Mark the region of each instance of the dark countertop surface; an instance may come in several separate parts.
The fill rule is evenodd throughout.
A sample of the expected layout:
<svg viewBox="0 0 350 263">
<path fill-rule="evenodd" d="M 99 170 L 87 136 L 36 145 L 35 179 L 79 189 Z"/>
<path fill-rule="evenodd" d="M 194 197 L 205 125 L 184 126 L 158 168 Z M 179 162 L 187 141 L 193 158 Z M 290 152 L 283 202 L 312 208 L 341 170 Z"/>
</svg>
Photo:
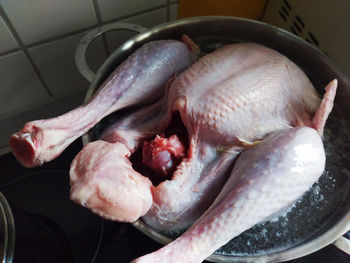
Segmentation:
<svg viewBox="0 0 350 263">
<path fill-rule="evenodd" d="M 69 167 L 72 160 L 82 147 L 80 138 L 66 149 L 64 153 L 57 159 L 40 167 L 27 169 L 21 166 L 11 154 L 0 156 L 1 169 L 0 184 L 0 190 L 6 197 L 14 212 L 16 228 L 16 245 L 14 262 L 77 262 L 81 263 L 88 262 L 106 262 L 125 263 L 135 258 L 158 249 L 162 246 L 146 236 L 129 224 L 112 222 L 103 220 L 86 209 L 75 204 L 69 200 Z M 329 245 L 323 249 L 308 256 L 293 260 L 288 263 L 318 263 L 322 262 L 346 263 L 350 262 L 350 257 L 333 246 Z"/>
</svg>

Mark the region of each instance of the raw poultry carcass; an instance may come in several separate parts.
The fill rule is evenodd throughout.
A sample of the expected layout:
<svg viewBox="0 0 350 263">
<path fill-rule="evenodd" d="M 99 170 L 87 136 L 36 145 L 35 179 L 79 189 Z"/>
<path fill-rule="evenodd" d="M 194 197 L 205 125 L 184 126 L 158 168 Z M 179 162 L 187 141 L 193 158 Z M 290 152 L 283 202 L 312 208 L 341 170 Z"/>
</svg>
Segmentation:
<svg viewBox="0 0 350 263">
<path fill-rule="evenodd" d="M 203 214 L 221 190 L 227 179 L 233 162 L 241 151 L 260 143 L 270 133 L 292 127 L 307 126 L 317 129 L 320 133 L 330 109 L 326 107 L 332 103 L 336 82 L 331 83 L 326 98 L 331 102 L 323 104 L 315 114 L 321 103 L 314 88 L 304 73 L 293 63 L 275 51 L 256 44 L 245 43 L 226 46 L 202 58 L 170 83 L 163 99 L 120 120 L 104 132 L 100 141 L 96 141 L 86 146 L 71 164 L 71 199 L 90 208 L 96 213 L 110 219 L 131 222 L 144 215 L 143 220 L 149 225 L 159 230 L 185 229 Z M 182 158 L 176 159 L 168 143 L 173 134 L 178 136 L 186 153 Z M 143 158 L 137 157 L 137 148 L 141 148 L 142 142 L 162 133 L 166 133 L 164 137 L 158 136 L 143 145 Z M 154 185 L 142 175 L 164 177 L 163 182 Z M 176 166 L 170 174 L 163 174 L 158 171 L 172 163 Z M 153 163 L 149 161 L 149 145 L 154 145 L 160 149 L 153 152 Z M 172 126 L 184 126 L 186 131 L 185 137 L 180 128 Z M 80 167 L 96 167 L 85 170 Z M 140 159 L 147 163 L 142 166 Z M 111 164 L 110 159 L 116 160 Z M 151 168 L 158 165 L 158 169 Z"/>
<path fill-rule="evenodd" d="M 195 62 L 191 67 L 169 81 L 165 88 L 165 96 L 157 102 L 120 119 L 105 131 L 100 140 L 87 144 L 72 162 L 70 173 L 71 177 L 71 199 L 106 218 L 131 223 L 140 217 L 149 225 L 158 230 L 170 230 L 190 228 L 176 240 L 158 251 L 135 260 L 135 262 L 200 262 L 222 245 L 249 228 L 269 218 L 290 205 L 304 193 L 323 173 L 325 158 L 321 137 L 326 120 L 332 108 L 337 84 L 336 80 L 328 84 L 322 103 L 306 75 L 292 62 L 277 52 L 257 44 L 242 43 L 225 46 Z M 136 98 L 139 94 L 131 92 L 129 98 Z"/>
</svg>

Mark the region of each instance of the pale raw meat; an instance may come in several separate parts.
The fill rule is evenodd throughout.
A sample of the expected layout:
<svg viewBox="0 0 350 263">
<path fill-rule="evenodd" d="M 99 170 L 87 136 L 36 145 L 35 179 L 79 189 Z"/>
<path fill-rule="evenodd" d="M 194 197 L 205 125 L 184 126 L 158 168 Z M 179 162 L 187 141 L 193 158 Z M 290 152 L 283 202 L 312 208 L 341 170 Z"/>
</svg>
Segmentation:
<svg viewBox="0 0 350 263">
<path fill-rule="evenodd" d="M 229 144 L 237 145 L 241 143 L 254 145 L 240 155 L 226 184 L 211 206 L 195 224 L 177 239 L 159 250 L 133 261 L 134 263 L 161 262 L 186 262 L 191 263 L 200 262 L 230 240 L 251 227 L 268 219 L 292 204 L 318 180 L 324 170 L 325 156 L 321 137 L 326 120 L 332 108 L 338 81 L 332 81 L 326 88 L 326 93 L 321 103 L 304 73 L 293 64 L 276 53 L 254 45 L 243 44 L 235 50 L 241 49 L 235 57 L 241 64 L 228 68 L 238 68 L 238 74 L 228 74 L 224 77 L 220 77 L 219 70 L 233 71 L 225 68 L 225 62 L 215 65 L 208 58 L 199 68 L 200 60 L 175 80 L 169 95 L 172 108 L 178 109 L 190 135 L 198 137 L 194 140 L 197 145 L 204 142 L 213 146 Z M 160 198 L 155 200 L 166 200 L 157 204 L 157 210 L 165 203 L 163 210 L 167 210 L 172 202 L 178 203 L 177 199 L 170 199 L 180 189 L 167 181 L 163 185 L 169 184 Z M 146 222 L 157 227 L 162 225 L 170 218 L 152 216 L 151 221 L 146 219 L 152 211 L 153 205 L 149 213 L 145 216 Z M 230 46 L 220 50 L 218 61 L 223 62 L 228 54 Z M 210 71 L 214 72 L 218 69 L 212 78 L 204 79 Z M 203 72 L 200 76 L 192 71 Z M 172 181 L 177 181 L 175 176 Z"/>
<path fill-rule="evenodd" d="M 100 140 L 87 144 L 72 162 L 70 173 L 71 177 L 71 199 L 108 219 L 131 222 L 140 218 L 156 230 L 177 230 L 191 226 L 183 235 L 160 250 L 135 260 L 134 262 L 200 262 L 231 239 L 253 226 L 266 220 L 293 203 L 317 180 L 324 170 L 325 156 L 321 138 L 325 123 L 332 108 L 337 86 L 336 80 L 329 83 L 322 101 L 304 72 L 291 61 L 277 52 L 254 43 L 242 43 L 225 46 L 203 57 L 175 78 L 171 78 L 166 87 L 164 97 L 154 104 L 138 110 L 120 119 L 103 133 Z M 171 174 L 171 178 L 158 184 L 152 184 L 151 180 L 136 170 L 136 164 L 130 162 L 144 144 L 144 163 L 155 173 Z M 165 134 L 178 114 L 187 133 L 187 142 L 181 141 L 181 136 L 169 143 Z M 127 97 L 131 106 L 139 95 L 137 90 L 130 90 Z M 170 160 L 177 153 L 180 162 L 175 168 Z M 156 148 L 164 142 L 160 150 L 149 148 Z M 124 99 L 115 98 L 117 104 Z M 167 157 L 157 155 L 164 152 Z M 158 96 L 164 89 L 158 89 Z M 173 174 L 168 172 L 174 168 Z"/>
<path fill-rule="evenodd" d="M 77 203 L 88 208 L 97 214 L 111 220 L 127 222 L 133 222 L 148 212 L 152 204 L 151 181 L 134 170 L 131 163 L 128 158 L 136 149 L 142 138 L 148 137 L 158 131 L 156 128 L 164 114 L 160 102 L 153 105 L 129 115 L 121 119 L 106 130 L 102 137 L 104 140 L 98 140 L 86 145 L 80 153 L 74 158 L 70 169 L 71 199 Z"/>
<path fill-rule="evenodd" d="M 40 165 L 57 157 L 69 145 L 77 138 L 85 133 L 104 117 L 113 112 L 132 105 L 149 101 L 161 96 L 164 90 L 165 85 L 171 76 L 180 72 L 190 65 L 194 57 L 187 46 L 191 45 L 189 38 L 184 38 L 186 44 L 175 40 L 163 40 L 150 42 L 144 45 L 133 54 L 113 72 L 91 99 L 86 104 L 58 117 L 50 119 L 33 121 L 28 123 L 18 132 L 11 136 L 10 143 L 14 154 L 21 164 L 27 167 L 31 167 Z"/>
<path fill-rule="evenodd" d="M 132 261 L 134 263 L 175 263 L 179 262 L 188 263 L 201 262 L 218 248 L 224 245 L 234 237 L 258 223 L 262 222 L 290 205 L 309 189 L 322 173 L 325 165 L 325 155 L 321 139 L 316 130 L 306 127 L 291 128 L 275 132 L 266 138 L 263 143 L 242 153 L 238 159 L 228 181 L 215 201 L 200 219 L 189 229 L 176 240 L 157 251 Z"/>
<path fill-rule="evenodd" d="M 131 152 L 135 151 L 142 141 L 162 132 L 170 123 L 175 111 L 178 111 L 188 134 L 189 144 L 187 155 L 177 167 L 171 179 L 149 187 L 153 197 L 153 204 L 143 219 L 148 224 L 156 229 L 163 230 L 183 229 L 189 226 L 202 215 L 218 195 L 227 179 L 233 162 L 240 152 L 257 144 L 272 132 L 292 127 L 303 126 L 313 127 L 316 122 L 322 128 L 331 108 L 329 107 L 335 93 L 336 81 L 330 83 L 327 94 L 322 104 L 314 88 L 307 77 L 294 63 L 275 51 L 253 43 L 245 43 L 226 46 L 202 58 L 172 81 L 167 90 L 165 98 L 154 105 L 136 112 L 122 119 L 104 133 L 102 138 L 112 143 L 118 142 L 124 144 Z M 93 201 L 85 204 L 95 212 L 98 208 L 107 218 L 109 212 L 102 207 L 94 207 Z M 116 182 L 118 177 L 125 177 L 122 170 L 116 168 L 114 174 Z M 98 167 L 103 167 L 104 159 L 92 158 Z M 99 156 L 91 148 L 89 154 Z M 76 179 L 73 184 L 80 184 L 80 180 Z M 317 110 L 317 119 L 313 119 Z M 111 190 L 116 186 L 110 184 Z M 74 198 L 76 202 L 81 203 L 78 199 Z M 70 194 L 75 194 L 74 188 Z"/>
<path fill-rule="evenodd" d="M 225 173 L 234 159 L 240 151 L 262 139 L 271 132 L 285 128 L 305 125 L 312 127 L 312 119 L 320 103 L 320 99 L 306 75 L 293 63 L 285 57 L 275 51 L 253 43 L 245 43 L 226 46 L 202 58 L 174 80 L 169 90 L 168 99 L 168 119 L 172 112 L 178 110 L 189 134 L 190 146 L 188 157 L 178 166 L 171 181 L 165 181 L 152 189 L 153 197 L 153 206 L 143 219 L 148 224 L 157 229 L 181 229 L 190 225 L 203 213 L 220 191 L 223 183 L 227 178 Z M 222 163 L 222 168 L 219 172 L 215 167 L 219 167 Z M 213 170 L 208 168 L 214 166 Z"/>
<path fill-rule="evenodd" d="M 71 189 L 71 199 L 85 206 L 89 207 L 92 211 L 105 218 L 125 222 L 131 222 L 135 221 L 149 210 L 152 204 L 152 197 L 150 189 L 151 184 L 150 180 L 133 170 L 129 160 L 130 152 L 123 144 L 119 143 L 110 144 L 104 141 L 96 141 L 87 145 L 73 161 L 71 165 L 70 175 Z M 119 176 L 113 175 L 117 172 Z"/>
</svg>

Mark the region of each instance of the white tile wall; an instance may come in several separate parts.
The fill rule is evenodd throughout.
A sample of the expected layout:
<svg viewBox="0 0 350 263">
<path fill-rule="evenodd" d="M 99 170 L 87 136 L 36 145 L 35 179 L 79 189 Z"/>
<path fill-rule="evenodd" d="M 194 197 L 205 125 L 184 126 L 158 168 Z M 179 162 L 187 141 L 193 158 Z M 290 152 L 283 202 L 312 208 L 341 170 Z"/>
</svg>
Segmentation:
<svg viewBox="0 0 350 263">
<path fill-rule="evenodd" d="M 163 8 L 132 17 L 127 19 L 121 20 L 121 22 L 125 22 L 140 25 L 147 28 L 150 28 L 156 25 L 164 23 L 167 21 L 166 16 L 166 8 Z M 129 39 L 135 35 L 135 33 L 128 31 L 109 31 L 111 32 L 106 33 L 107 43 L 108 43 L 109 51 L 112 52 L 122 44 Z"/>
<path fill-rule="evenodd" d="M 150 28 L 156 25 L 164 23 L 167 21 L 166 12 L 166 8 L 162 8 L 156 10 L 139 15 L 126 19 L 122 20 L 124 22 L 132 23 L 136 24 L 141 25 L 147 28 Z"/>
<path fill-rule="evenodd" d="M 123 1 L 107 0 L 97 0 L 101 12 L 102 20 L 107 21 L 128 16 L 140 12 L 154 8 L 158 6 L 165 5 L 167 0 L 150 0 L 146 1 L 134 0 Z"/>
<path fill-rule="evenodd" d="M 0 53 L 3 52 L 13 49 L 17 48 L 18 46 L 18 45 L 11 32 L 10 31 L 1 16 L 0 19 Z"/>
<path fill-rule="evenodd" d="M 29 49 L 29 52 L 46 83 L 54 96 L 65 94 L 71 94 L 81 90 L 88 88 L 89 84 L 80 74 L 76 67 L 74 58 L 76 47 L 80 40 L 86 33 L 81 33 L 76 35 L 34 47 Z M 96 41 L 100 45 L 95 45 L 93 50 L 89 50 L 93 59 L 93 64 L 100 65 L 106 58 L 106 54 L 103 48 L 101 38 Z"/>
<path fill-rule="evenodd" d="M 13 111 L 33 105 L 49 97 L 47 93 L 35 74 L 29 63 L 23 53 L 22 51 L 0 57 L 0 78 L 1 82 L 0 95 L 0 110 L 1 116 L 7 115 Z"/>
<path fill-rule="evenodd" d="M 70 32 L 91 26 L 96 25 L 97 21 L 91 1 L 83 0 L 49 0 L 51 1 L 45 0 L 2 0 L 1 5 L 4 10 L 25 44 L 28 44 L 54 37 Z"/>
<path fill-rule="evenodd" d="M 178 4 L 172 4 L 170 7 L 170 18 L 168 19 L 173 20 L 179 19 L 178 18 Z"/>
</svg>

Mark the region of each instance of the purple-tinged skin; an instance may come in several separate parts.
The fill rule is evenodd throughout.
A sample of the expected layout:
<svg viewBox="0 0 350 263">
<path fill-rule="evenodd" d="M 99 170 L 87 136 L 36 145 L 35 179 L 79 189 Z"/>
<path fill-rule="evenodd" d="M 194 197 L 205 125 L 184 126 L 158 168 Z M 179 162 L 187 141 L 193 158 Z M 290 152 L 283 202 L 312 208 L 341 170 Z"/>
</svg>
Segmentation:
<svg viewBox="0 0 350 263">
<path fill-rule="evenodd" d="M 330 111 L 335 92 L 336 82 L 327 86 L 327 92 L 321 104 L 316 92 L 306 75 L 293 63 L 277 52 L 252 43 L 245 43 L 226 46 L 202 58 L 181 74 L 168 85 L 165 97 L 153 105 L 142 109 L 119 120 L 104 132 L 101 139 L 113 143 L 118 142 L 126 146 L 132 152 L 146 139 L 161 133 L 168 126 L 175 111 L 179 111 L 183 123 L 188 133 L 189 145 L 187 155 L 176 168 L 170 180 L 166 180 L 158 185 L 150 185 L 153 198 L 152 206 L 142 219 L 150 226 L 158 230 L 173 230 L 187 228 L 197 220 L 213 202 L 227 180 L 233 162 L 240 152 L 257 144 L 272 132 L 294 126 L 311 125 L 316 122 L 322 127 Z M 90 155 L 83 157 L 93 159 L 96 167 L 110 166 L 103 156 L 90 148 Z M 118 176 L 123 177 L 123 172 L 115 167 L 114 176 L 116 182 Z M 83 183 L 84 174 L 79 174 L 73 184 Z M 102 173 L 97 168 L 95 174 Z M 91 210 L 97 210 L 90 204 Z M 79 203 L 79 198 L 73 199 Z"/>
<path fill-rule="evenodd" d="M 188 133 L 189 141 L 189 153 L 178 166 L 171 179 L 163 182 L 157 186 L 152 186 L 153 204 L 150 210 L 143 218 L 146 223 L 155 229 L 165 231 L 183 229 L 194 223 L 211 203 L 221 190 L 233 161 L 242 150 L 253 146 L 274 131 L 297 126 L 312 126 L 314 122 L 321 124 L 320 119 L 327 119 L 330 109 L 332 98 L 331 94 L 335 94 L 336 83 L 332 85 L 331 92 L 326 93 L 323 107 L 317 93 L 309 79 L 301 69 L 291 61 L 276 51 L 254 43 L 241 43 L 227 45 L 201 58 L 185 71 L 180 74 L 171 84 L 168 90 L 168 116 L 171 116 L 174 111 L 178 111 Z M 320 112 L 319 117 L 314 117 L 316 112 Z"/>
<path fill-rule="evenodd" d="M 151 105 L 142 108 L 123 117 L 119 119 L 114 123 L 105 129 L 99 139 L 112 143 L 118 142 L 123 144 L 129 149 L 131 153 L 134 153 L 139 145 L 141 143 L 147 138 L 154 137 L 155 134 L 159 134 L 162 130 L 162 120 L 166 114 L 166 110 L 164 107 L 164 97 L 157 102 Z"/>
<path fill-rule="evenodd" d="M 16 157 L 23 166 L 30 167 L 38 166 L 55 158 L 60 155 L 62 151 L 76 139 L 85 133 L 104 117 L 113 112 L 138 103 L 143 103 L 162 96 L 167 82 L 174 74 L 178 74 L 190 65 L 193 59 L 193 53 L 190 51 L 188 42 L 184 43 L 176 40 L 161 40 L 147 43 L 139 49 L 133 54 L 116 69 L 101 86 L 92 98 L 85 104 L 65 114 L 58 117 L 49 119 L 32 121 L 24 125 L 24 127 L 10 138 L 10 144 Z"/>
<path fill-rule="evenodd" d="M 304 127 L 297 127 L 274 132 L 264 140 L 264 142 L 243 152 L 237 160 L 229 179 L 215 201 L 200 219 L 189 229 L 177 239 L 159 250 L 132 261 L 132 263 L 156 263 L 161 262 L 174 263 L 178 262 L 189 263 L 199 263 L 233 238 L 255 225 L 266 220 L 271 216 L 289 206 L 294 202 L 316 182 L 323 172 L 325 165 L 325 154 L 321 138 L 315 129 Z"/>
<path fill-rule="evenodd" d="M 181 215 L 186 213 L 194 202 L 193 193 L 202 179 L 197 181 L 193 178 L 193 170 L 203 167 L 201 160 L 213 156 L 232 151 L 232 156 L 238 155 L 235 146 L 248 149 L 238 158 L 228 181 L 214 202 L 207 211 L 191 228 L 175 241 L 155 252 L 134 261 L 135 262 L 200 262 L 231 239 L 253 226 L 267 219 L 295 201 L 317 180 L 324 170 L 324 153 L 321 137 L 324 126 L 332 108 L 337 86 L 337 80 L 331 81 L 326 87 L 326 92 L 321 102 L 307 76 L 293 63 L 276 52 L 254 44 L 245 43 L 224 47 L 202 58 L 174 80 L 168 95 L 170 110 L 178 110 L 190 136 L 190 150 L 201 148 L 206 150 L 188 157 L 201 156 L 189 165 L 181 163 L 175 172 L 172 180 L 163 182 L 153 190 L 153 204 L 150 210 L 143 218 L 149 224 L 159 229 L 171 230 L 174 224 L 181 224 Z M 165 213 L 173 210 L 176 213 Z M 226 146 L 234 146 L 229 150 Z M 274 134 L 267 138 L 267 134 Z M 251 180 L 255 183 L 249 184 Z"/>
</svg>

